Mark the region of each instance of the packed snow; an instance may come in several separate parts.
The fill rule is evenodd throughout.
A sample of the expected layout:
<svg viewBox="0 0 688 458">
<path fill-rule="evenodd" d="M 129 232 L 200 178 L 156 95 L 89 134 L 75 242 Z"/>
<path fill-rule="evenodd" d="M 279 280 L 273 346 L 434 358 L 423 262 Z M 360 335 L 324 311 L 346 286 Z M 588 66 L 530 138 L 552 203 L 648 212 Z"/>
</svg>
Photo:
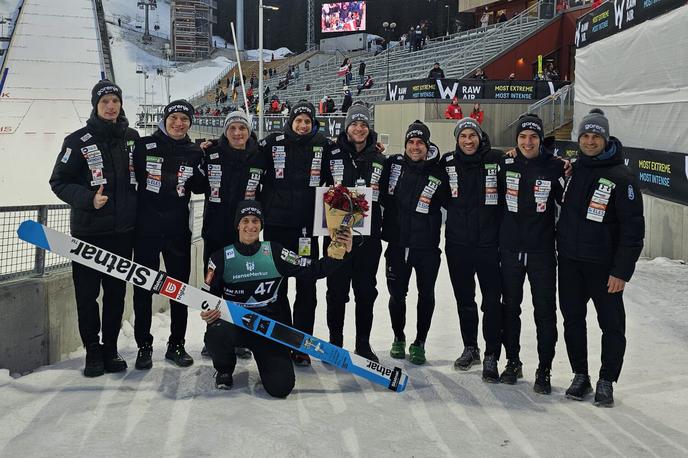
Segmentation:
<svg viewBox="0 0 688 458">
<path fill-rule="evenodd" d="M 275 60 L 282 59 L 290 55 L 294 54 L 292 51 L 285 47 L 281 47 L 275 50 L 263 49 L 263 55 L 264 61 L 271 61 L 274 55 Z M 260 57 L 260 50 L 248 50 L 246 51 L 249 61 L 258 61 Z"/>
<path fill-rule="evenodd" d="M 405 392 L 398 394 L 316 361 L 311 368 L 296 368 L 296 388 L 286 400 L 271 399 L 261 386 L 254 361 L 238 361 L 232 391 L 215 390 L 211 361 L 200 356 L 204 325 L 196 312 L 190 312 L 186 346 L 196 361 L 192 367 L 180 370 L 163 359 L 169 323 L 168 314 L 154 316 L 153 333 L 155 337 L 154 368 L 148 372 L 132 369 L 136 353 L 131 324 L 124 323 L 119 348 L 131 367 L 126 373 L 87 379 L 81 375 L 84 354 L 15 379 L 0 369 L 0 456 L 9 456 L 401 456 L 687 456 L 688 432 L 685 414 L 688 404 L 688 354 L 685 350 L 688 339 L 688 266 L 674 260 L 639 261 L 637 271 L 625 293 L 628 343 L 624 369 L 615 390 L 616 408 L 595 408 L 590 399 L 579 403 L 563 398 L 571 378 L 561 329 L 552 377 L 553 393 L 547 397 L 531 391 L 536 365 L 535 334 L 530 300 L 524 301 L 522 342 L 525 377 L 515 386 L 485 384 L 477 367 L 462 373 L 451 368 L 461 349 L 455 303 L 444 262 L 437 283 L 437 306 L 427 344 L 428 363 L 423 367 L 401 362 L 411 379 Z M 378 272 L 379 291 L 372 343 L 384 365 L 399 364 L 387 356 L 392 335 L 386 304 L 388 300 L 382 265 Z M 590 304 L 589 343 L 592 381 L 599 364 L 600 333 Z M 315 334 L 326 338 L 324 281 L 320 281 Z M 345 329 L 345 346 L 354 346 L 354 307 L 350 302 Z M 414 334 L 416 291 L 411 281 L 407 334 Z"/>
</svg>

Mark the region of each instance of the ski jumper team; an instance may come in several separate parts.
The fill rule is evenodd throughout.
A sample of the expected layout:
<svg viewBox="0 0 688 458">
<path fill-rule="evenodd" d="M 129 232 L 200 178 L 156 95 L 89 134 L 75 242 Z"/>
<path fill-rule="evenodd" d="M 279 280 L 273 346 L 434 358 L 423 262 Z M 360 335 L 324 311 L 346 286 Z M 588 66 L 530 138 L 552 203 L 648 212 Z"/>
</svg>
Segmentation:
<svg viewBox="0 0 688 458">
<path fill-rule="evenodd" d="M 426 362 L 425 347 L 435 306 L 435 286 L 441 261 L 443 209 L 446 214 L 443 247 L 455 299 L 463 348 L 453 367 L 464 372 L 481 363 L 484 382 L 514 384 L 524 375 L 520 354 L 521 306 L 526 276 L 530 284 L 537 339 L 537 360 L 533 388 L 538 394 L 551 394 L 551 370 L 557 339 L 557 290 L 567 353 L 574 377 L 564 396 L 580 401 L 593 392 L 596 406 L 613 406 L 613 384 L 620 376 L 626 344 L 623 292 L 643 248 L 644 228 L 642 196 L 633 173 L 624 163 L 622 143 L 610 134 L 609 120 L 596 108 L 584 117 L 578 129 L 578 159 L 572 164 L 553 155 L 553 138 L 544 138 L 543 122 L 533 113 L 518 118 L 514 148 L 506 152 L 492 148 L 488 134 L 474 118 L 459 118 L 454 129 L 455 149 L 444 154 L 432 143 L 430 129 L 418 120 L 407 126 L 402 153 L 385 155 L 366 106 L 355 103 L 347 112 L 343 130 L 334 142 L 321 135 L 314 105 L 303 100 L 292 106 L 284 131 L 258 139 L 245 112 L 235 110 L 226 117 L 221 138 L 196 145 L 187 134 L 194 121 L 194 107 L 183 99 L 167 104 L 156 132 L 143 138 L 130 128 L 122 106 L 122 90 L 105 79 L 92 88 L 92 112 L 85 126 L 66 137 L 49 180 L 54 193 L 70 206 L 71 235 L 153 269 L 159 269 L 161 254 L 167 274 L 188 283 L 191 270 L 190 194 L 205 194 L 202 234 L 206 290 L 312 335 L 317 299 L 316 280 L 326 278 L 326 313 L 330 343 L 344 347 L 344 313 L 353 293 L 355 320 L 355 354 L 378 362 L 370 343 L 377 289 L 377 273 L 383 250 L 393 338 L 388 356 L 421 365 Z M 310 357 L 220 320 L 217 310 L 200 313 L 207 326 L 202 354 L 212 357 L 217 388 L 231 389 L 237 358 L 255 358 L 262 384 L 271 396 L 285 398 L 295 386 L 294 365 L 310 366 Z M 72 267 L 79 331 L 86 353 L 84 376 L 93 377 L 128 368 L 116 347 L 125 303 L 126 283 L 73 262 Z M 313 236 L 316 187 L 335 185 L 372 187 L 371 232 L 364 237 L 341 229 L 335 239 L 347 249 L 343 260 L 327 256 L 330 238 Z M 135 286 L 133 296 L 137 370 L 148 370 L 153 366 L 152 293 Z M 164 357 L 176 366 L 187 367 L 195 362 L 185 349 L 188 307 L 170 301 L 170 332 Z M 591 298 L 602 334 L 601 364 L 595 390 L 589 377 L 586 314 Z M 406 330 L 407 296 L 412 270 L 417 282 L 416 333 Z M 287 293 L 288 277 L 296 277 L 296 294 L 291 309 Z M 476 300 L 476 275 L 480 289 L 482 321 Z M 477 336 L 480 322 L 484 341 L 482 356 Z M 500 375 L 498 366 L 503 347 L 506 363 Z M 102 315 L 97 301 L 102 289 Z"/>
</svg>

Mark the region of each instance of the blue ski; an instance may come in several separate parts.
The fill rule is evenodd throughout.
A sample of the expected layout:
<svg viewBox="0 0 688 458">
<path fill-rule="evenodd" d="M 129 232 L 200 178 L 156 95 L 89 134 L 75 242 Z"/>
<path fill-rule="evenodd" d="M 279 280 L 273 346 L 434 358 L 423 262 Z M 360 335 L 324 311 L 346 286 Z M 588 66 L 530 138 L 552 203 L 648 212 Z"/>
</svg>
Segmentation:
<svg viewBox="0 0 688 458">
<path fill-rule="evenodd" d="M 46 227 L 32 220 L 21 222 L 17 232 L 20 239 L 71 260 L 153 292 L 167 297 L 194 309 L 203 310 L 215 309 L 221 311 L 221 319 L 277 342 L 376 383 L 396 392 L 402 392 L 406 387 L 409 378 L 399 367 L 389 368 L 298 330 L 261 315 L 238 304 L 225 300 L 168 276 L 165 272 L 151 269 L 65 234 Z"/>
</svg>

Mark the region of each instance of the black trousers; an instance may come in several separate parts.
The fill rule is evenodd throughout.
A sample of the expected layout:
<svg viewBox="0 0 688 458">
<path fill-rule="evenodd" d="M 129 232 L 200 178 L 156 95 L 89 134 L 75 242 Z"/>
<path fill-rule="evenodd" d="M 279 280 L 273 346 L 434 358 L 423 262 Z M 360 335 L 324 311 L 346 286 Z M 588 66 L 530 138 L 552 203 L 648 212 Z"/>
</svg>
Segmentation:
<svg viewBox="0 0 688 458">
<path fill-rule="evenodd" d="M 327 322 L 330 334 L 330 339 L 342 339 L 346 304 L 349 302 L 349 290 L 353 288 L 355 303 L 356 343 L 368 344 L 372 327 L 374 304 L 378 294 L 376 276 L 382 249 L 381 239 L 374 237 L 355 237 L 353 249 L 348 256 L 349 260 L 333 275 L 327 277 Z M 324 253 L 329 245 L 329 238 L 325 238 Z M 361 245 L 360 240 L 365 240 Z"/>
<path fill-rule="evenodd" d="M 439 269 L 441 252 L 440 248 L 429 248 L 423 249 L 398 247 L 390 244 L 385 252 L 387 285 L 390 296 L 389 309 L 395 340 L 406 340 L 404 331 L 406 320 L 406 298 L 412 269 L 415 270 L 418 293 L 417 310 L 417 320 L 416 341 L 425 342 L 430 327 L 435 305 L 434 289 Z"/>
<path fill-rule="evenodd" d="M 317 304 L 316 285 L 316 281 L 300 279 L 296 279 L 296 294 L 295 301 L 293 305 L 293 327 L 309 334 L 313 334 L 315 315 L 315 311 Z M 302 230 L 298 228 L 293 228 L 270 226 L 265 226 L 265 240 L 278 242 L 291 251 L 298 253 L 299 238 L 302 237 Z M 314 261 L 319 258 L 319 248 L 318 237 L 310 237 L 311 241 L 311 253 L 310 258 Z M 287 292 L 288 294 L 288 282 L 286 278 L 282 283 L 278 294 L 280 298 L 279 300 L 288 303 Z"/>
<path fill-rule="evenodd" d="M 478 323 L 478 309 L 475 300 L 475 277 L 477 273 L 482 298 L 481 309 L 483 313 L 482 331 L 485 342 L 485 354 L 492 354 L 499 358 L 501 351 L 502 315 L 501 292 L 501 280 L 498 247 L 480 247 L 448 243 L 446 245 L 446 255 L 452 288 L 456 299 L 461 333 L 463 341 L 465 347 L 477 347 Z"/>
<path fill-rule="evenodd" d="M 75 293 L 79 331 L 83 345 L 98 344 L 101 340 L 99 334 L 102 330 L 102 342 L 108 352 L 116 352 L 118 339 L 124 307 L 126 288 L 126 282 L 77 263 L 72 262 L 72 275 Z M 104 236 L 78 236 L 81 240 L 104 249 L 127 259 L 131 259 L 134 235 L 130 233 Z M 101 284 L 103 291 L 102 329 L 99 306 L 97 299 L 100 293 Z"/>
<path fill-rule="evenodd" d="M 502 282 L 502 288 L 504 308 L 503 313 L 503 342 L 507 359 L 519 361 L 521 321 L 521 305 L 523 298 L 523 285 L 527 274 L 530 283 L 534 310 L 534 319 L 536 326 L 539 366 L 543 368 L 550 368 L 554 357 L 557 338 L 556 315 L 556 257 L 553 249 L 547 252 L 523 253 L 506 250 L 500 251 Z"/>
<path fill-rule="evenodd" d="M 221 373 L 233 373 L 236 363 L 235 347 L 249 348 L 253 353 L 259 372 L 262 383 L 267 392 L 273 397 L 284 398 L 294 389 L 295 379 L 293 365 L 291 361 L 289 348 L 256 334 L 221 320 L 218 320 L 208 326 L 205 335 L 205 343 L 212 356 L 214 368 Z"/>
<path fill-rule="evenodd" d="M 626 344 L 625 331 L 625 312 L 623 300 L 623 292 L 609 294 L 607 284 L 611 267 L 604 265 L 572 260 L 559 255 L 559 296 L 560 306 L 564 320 L 564 335 L 569 359 L 573 373 L 588 374 L 586 317 L 588 300 L 592 299 L 597 312 L 597 319 L 602 333 L 600 378 L 610 381 L 617 381 L 621 371 Z"/>
<path fill-rule="evenodd" d="M 174 236 L 144 237 L 138 237 L 135 242 L 134 253 L 134 261 L 157 271 L 160 266 L 160 255 L 162 254 L 167 274 L 172 277 L 185 283 L 189 281 L 190 271 L 190 260 L 191 232 Z M 153 342 L 153 337 L 150 333 L 152 314 L 152 292 L 134 287 L 135 339 L 139 348 L 144 344 Z M 171 321 L 169 342 L 175 344 L 184 343 L 187 322 L 188 310 L 186 306 L 170 299 L 170 307 Z"/>
</svg>

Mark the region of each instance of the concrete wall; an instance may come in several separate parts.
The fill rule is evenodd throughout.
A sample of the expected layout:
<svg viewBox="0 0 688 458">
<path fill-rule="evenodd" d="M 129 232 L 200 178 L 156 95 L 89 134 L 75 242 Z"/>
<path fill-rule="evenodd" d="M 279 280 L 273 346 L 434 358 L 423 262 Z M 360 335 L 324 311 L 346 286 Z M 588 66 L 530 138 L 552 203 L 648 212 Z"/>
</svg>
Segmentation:
<svg viewBox="0 0 688 458">
<path fill-rule="evenodd" d="M 378 102 L 375 106 L 375 130 L 382 135 L 382 141 L 388 145 L 387 154 L 399 153 L 403 151 L 403 139 L 408 125 L 418 118 L 428 125 L 431 131 L 431 141 L 437 145 L 443 153 L 455 149 L 455 141 L 453 137 L 453 131 L 456 121 L 444 119 L 444 111 L 449 102 L 448 100 L 426 100 L 409 100 Z M 490 137 L 493 146 L 513 146 L 515 142 L 513 135 L 513 129 L 507 129 L 508 125 L 529 108 L 527 103 L 492 103 L 488 100 L 468 100 L 459 102 L 465 117 L 472 111 L 474 102 L 480 102 L 484 115 L 483 130 L 487 132 Z"/>
<path fill-rule="evenodd" d="M 0 284 L 0 313 L 2 317 L 0 321 L 0 368 L 10 369 L 10 373 L 24 374 L 40 366 L 57 362 L 67 358 L 68 354 L 78 349 L 82 346 L 78 328 L 71 269 L 63 269 L 38 278 L 29 278 Z M 203 244 L 200 240 L 191 245 L 192 264 L 190 284 L 196 286 L 201 285 L 203 280 Z M 128 285 L 124 315 L 123 319 L 133 323 L 133 287 Z M 169 303 L 160 296 L 155 296 L 153 304 L 154 313 L 168 311 Z"/>
</svg>

